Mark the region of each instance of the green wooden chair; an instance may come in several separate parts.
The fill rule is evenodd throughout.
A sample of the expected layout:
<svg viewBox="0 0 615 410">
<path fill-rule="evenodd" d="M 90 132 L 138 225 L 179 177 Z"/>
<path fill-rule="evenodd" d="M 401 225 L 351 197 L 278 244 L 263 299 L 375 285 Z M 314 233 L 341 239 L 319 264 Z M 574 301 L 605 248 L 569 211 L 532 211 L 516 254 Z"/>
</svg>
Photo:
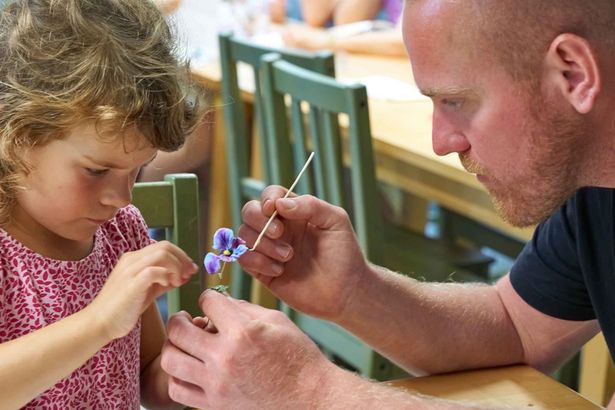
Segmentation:
<svg viewBox="0 0 615 410">
<path fill-rule="evenodd" d="M 164 228 L 166 239 L 180 247 L 200 266 L 201 252 L 199 241 L 199 217 L 198 184 L 196 174 L 170 174 L 165 176 L 164 181 L 150 182 L 139 182 L 134 185 L 133 192 L 133 204 L 139 209 L 149 228 Z M 202 290 L 201 275 L 197 275 L 180 288 L 170 291 L 167 295 L 168 310 L 170 315 L 183 309 L 194 316 L 202 314 L 197 302 Z"/>
<path fill-rule="evenodd" d="M 476 251 L 458 247 L 448 242 L 430 239 L 421 234 L 405 230 L 387 222 L 383 215 L 374 166 L 367 97 L 365 86 L 344 84 L 334 79 L 302 68 L 281 59 L 274 53 L 262 58 L 262 88 L 264 99 L 269 143 L 268 160 L 271 166 L 272 182 L 288 187 L 307 157 L 308 150 L 312 150 L 317 154 L 298 187 L 296 193 L 310 193 L 333 204 L 341 206 L 348 211 L 363 251 L 371 262 L 433 281 L 454 280 L 478 280 L 482 278 L 470 269 L 483 271 L 492 260 Z M 389 362 L 347 332 L 334 325 L 297 312 L 287 310 L 294 321 L 327 352 L 367 377 L 383 380 L 390 378 L 395 369 Z M 340 129 L 340 116 L 347 125 L 347 136 Z"/>
<path fill-rule="evenodd" d="M 250 148 L 253 140 L 250 119 L 241 97 L 238 75 L 238 64 L 242 63 L 250 67 L 255 86 L 253 101 L 253 117 L 262 155 L 268 151 L 267 139 L 261 137 L 267 134 L 262 106 L 262 97 L 260 87 L 259 72 L 262 56 L 273 51 L 277 52 L 285 59 L 301 67 L 330 76 L 334 76 L 334 58 L 332 52 L 304 52 L 293 50 L 279 50 L 253 43 L 248 40 L 236 38 L 230 33 L 219 34 L 219 46 L 222 77 L 222 101 L 224 105 L 224 120 L 227 146 L 228 184 L 233 226 L 235 230 L 241 225 L 241 209 L 248 200 L 260 198 L 260 194 L 270 180 L 270 165 L 261 154 L 260 169 L 264 172 L 262 176 L 251 175 Z M 251 277 L 243 272 L 238 264 L 232 264 L 230 293 L 236 298 L 250 299 Z"/>
</svg>

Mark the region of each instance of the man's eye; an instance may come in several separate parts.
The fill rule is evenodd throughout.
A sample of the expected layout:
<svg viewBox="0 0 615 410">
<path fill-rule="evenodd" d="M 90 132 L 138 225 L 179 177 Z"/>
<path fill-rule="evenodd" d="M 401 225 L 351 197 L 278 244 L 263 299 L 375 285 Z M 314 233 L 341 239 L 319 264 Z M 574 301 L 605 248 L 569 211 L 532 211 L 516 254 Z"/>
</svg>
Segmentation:
<svg viewBox="0 0 615 410">
<path fill-rule="evenodd" d="M 442 104 L 448 107 L 453 108 L 461 108 L 462 104 L 463 106 L 463 101 L 459 99 L 447 99 L 445 98 L 441 100 Z"/>
<path fill-rule="evenodd" d="M 101 169 L 85 168 L 86 172 L 92 176 L 102 176 L 106 174 L 109 170 L 110 169 Z"/>
</svg>

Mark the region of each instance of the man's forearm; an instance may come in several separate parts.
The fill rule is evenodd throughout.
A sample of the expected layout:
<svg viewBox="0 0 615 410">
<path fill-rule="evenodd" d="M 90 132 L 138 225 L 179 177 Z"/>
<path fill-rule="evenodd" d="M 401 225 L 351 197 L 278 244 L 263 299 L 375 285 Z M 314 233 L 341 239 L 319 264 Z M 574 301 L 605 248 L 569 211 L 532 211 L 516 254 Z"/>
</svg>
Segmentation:
<svg viewBox="0 0 615 410">
<path fill-rule="evenodd" d="M 369 280 L 362 280 L 349 305 L 336 322 L 362 339 L 384 355 L 406 369 L 416 374 L 435 373 L 464 369 L 518 363 L 523 361 L 523 349 L 517 333 L 494 287 L 476 284 L 424 283 L 379 267 L 372 266 Z"/>
</svg>

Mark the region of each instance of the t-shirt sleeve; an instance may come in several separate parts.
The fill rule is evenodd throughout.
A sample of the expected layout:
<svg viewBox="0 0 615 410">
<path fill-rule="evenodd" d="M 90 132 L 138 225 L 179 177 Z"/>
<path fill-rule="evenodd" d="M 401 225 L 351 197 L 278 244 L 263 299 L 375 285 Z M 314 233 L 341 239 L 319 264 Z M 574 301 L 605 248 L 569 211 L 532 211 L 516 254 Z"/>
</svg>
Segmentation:
<svg viewBox="0 0 615 410">
<path fill-rule="evenodd" d="M 545 314 L 562 319 L 571 320 L 590 320 L 596 318 L 585 281 L 579 253 L 578 239 L 583 225 L 579 220 L 585 218 L 579 208 L 583 208 L 584 199 L 577 194 L 549 218 L 538 226 L 533 237 L 526 245 L 511 269 L 510 278 L 514 289 L 527 303 Z"/>
</svg>

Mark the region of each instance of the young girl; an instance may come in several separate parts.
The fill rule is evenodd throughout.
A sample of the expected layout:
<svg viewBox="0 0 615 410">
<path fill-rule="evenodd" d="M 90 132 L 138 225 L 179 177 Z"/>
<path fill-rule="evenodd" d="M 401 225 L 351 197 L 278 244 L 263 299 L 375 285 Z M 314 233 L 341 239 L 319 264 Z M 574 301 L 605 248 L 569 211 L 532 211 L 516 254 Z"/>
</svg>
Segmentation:
<svg viewBox="0 0 615 410">
<path fill-rule="evenodd" d="M 150 244 L 145 225 L 137 209 L 130 205 L 132 188 L 139 169 L 155 157 L 157 150 L 177 150 L 201 116 L 202 104 L 187 104 L 187 68 L 179 65 L 173 55 L 172 38 L 163 18 L 150 0 L 12 0 L 0 12 L 0 408 L 95 408 L 138 409 L 140 400 L 148 406 L 169 408 L 172 404 L 167 394 L 167 379 L 160 367 L 159 354 L 166 335 L 154 301 L 157 296 L 188 281 L 198 268 L 182 250 L 167 242 Z"/>
</svg>

